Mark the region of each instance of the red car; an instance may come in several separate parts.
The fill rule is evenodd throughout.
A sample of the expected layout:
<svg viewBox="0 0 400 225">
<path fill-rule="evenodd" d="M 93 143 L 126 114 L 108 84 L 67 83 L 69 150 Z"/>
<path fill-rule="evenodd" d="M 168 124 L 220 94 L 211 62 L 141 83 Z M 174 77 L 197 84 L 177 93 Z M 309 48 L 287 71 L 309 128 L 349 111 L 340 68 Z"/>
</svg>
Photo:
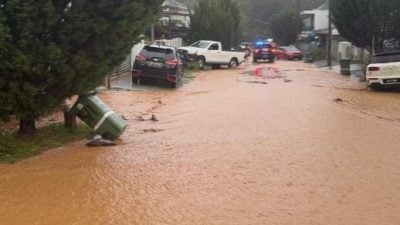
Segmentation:
<svg viewBox="0 0 400 225">
<path fill-rule="evenodd" d="M 277 58 L 280 59 L 297 60 L 295 59 L 302 60 L 303 56 L 302 52 L 300 50 L 293 46 L 282 46 L 278 48 L 278 49 L 275 53 Z"/>
</svg>

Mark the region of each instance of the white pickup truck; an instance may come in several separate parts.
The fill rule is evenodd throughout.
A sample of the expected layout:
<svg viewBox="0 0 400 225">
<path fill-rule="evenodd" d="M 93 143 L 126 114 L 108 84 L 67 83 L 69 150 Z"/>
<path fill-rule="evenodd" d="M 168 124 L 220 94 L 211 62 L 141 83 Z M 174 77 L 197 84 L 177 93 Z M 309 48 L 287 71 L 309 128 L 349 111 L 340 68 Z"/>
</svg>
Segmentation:
<svg viewBox="0 0 400 225">
<path fill-rule="evenodd" d="M 368 84 L 372 89 L 376 89 L 380 87 L 387 86 L 400 86 L 400 51 L 385 51 L 387 52 L 382 52 L 375 55 L 374 56 L 371 63 L 367 67 L 367 72 L 366 77 Z"/>
<path fill-rule="evenodd" d="M 195 42 L 189 46 L 181 47 L 180 50 L 185 50 L 189 56 L 193 57 L 193 58 L 197 59 L 200 68 L 203 68 L 205 64 L 213 66 L 226 65 L 230 67 L 237 67 L 240 63 L 244 62 L 245 52 L 233 51 L 223 51 L 222 46 L 220 42 L 205 40 L 201 40 Z"/>
</svg>

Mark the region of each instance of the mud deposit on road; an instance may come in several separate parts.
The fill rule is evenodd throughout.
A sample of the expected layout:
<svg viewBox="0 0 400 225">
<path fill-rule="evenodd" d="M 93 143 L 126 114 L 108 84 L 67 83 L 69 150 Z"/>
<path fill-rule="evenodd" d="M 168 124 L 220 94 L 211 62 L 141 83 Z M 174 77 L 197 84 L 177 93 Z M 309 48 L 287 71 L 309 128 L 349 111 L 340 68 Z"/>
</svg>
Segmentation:
<svg viewBox="0 0 400 225">
<path fill-rule="evenodd" d="M 242 66 L 237 69 L 223 69 L 201 72 L 194 81 L 176 90 L 120 91 L 101 93 L 101 98 L 128 121 L 129 126 L 117 146 L 93 148 L 85 147 L 85 141 L 72 143 L 62 148 L 51 150 L 39 156 L 11 165 L 0 165 L 0 224 L 10 225 L 25 224 L 89 225 L 110 224 L 122 225 L 143 224 L 236 224 L 298 224 L 307 225 L 322 224 L 371 225 L 400 224 L 400 151 L 399 121 L 381 119 L 374 115 L 392 118 L 400 118 L 398 93 L 378 93 L 363 91 L 360 84 L 328 72 L 324 72 L 301 62 L 277 61 L 276 66 L 290 82 L 286 82 L 282 79 L 269 79 L 267 85 L 236 81 L 243 78 L 244 73 L 260 65 Z"/>
</svg>

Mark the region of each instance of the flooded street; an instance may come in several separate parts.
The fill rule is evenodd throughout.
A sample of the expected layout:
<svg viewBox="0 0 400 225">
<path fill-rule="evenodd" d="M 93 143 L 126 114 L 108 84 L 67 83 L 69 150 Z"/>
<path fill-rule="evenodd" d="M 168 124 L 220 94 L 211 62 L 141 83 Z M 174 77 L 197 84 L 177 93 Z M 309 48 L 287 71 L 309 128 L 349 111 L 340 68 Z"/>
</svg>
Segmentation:
<svg viewBox="0 0 400 225">
<path fill-rule="evenodd" d="M 115 147 L 88 148 L 85 140 L 73 143 L 12 165 L 0 165 L 0 225 L 101 225 L 166 224 L 171 225 L 196 224 L 257 225 L 273 224 L 332 225 L 400 225 L 400 98 L 397 92 L 370 92 L 354 78 L 340 76 L 328 70 L 319 69 L 302 62 L 278 61 L 274 64 L 242 65 L 236 69 L 222 69 L 200 72 L 194 80 L 177 89 L 159 88 L 104 92 L 99 95 L 104 101 L 127 120 L 129 126 Z"/>
</svg>

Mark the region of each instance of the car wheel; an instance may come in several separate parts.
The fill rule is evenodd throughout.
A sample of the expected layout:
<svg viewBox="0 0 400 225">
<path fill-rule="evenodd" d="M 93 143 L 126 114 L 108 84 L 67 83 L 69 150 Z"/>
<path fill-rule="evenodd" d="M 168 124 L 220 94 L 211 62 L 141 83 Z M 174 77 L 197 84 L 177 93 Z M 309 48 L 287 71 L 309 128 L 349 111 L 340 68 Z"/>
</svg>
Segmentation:
<svg viewBox="0 0 400 225">
<path fill-rule="evenodd" d="M 368 90 L 375 91 L 381 91 L 382 90 L 382 86 L 379 84 L 375 84 L 377 83 L 368 85 Z"/>
<path fill-rule="evenodd" d="M 229 67 L 232 68 L 234 68 L 238 66 L 238 63 L 236 59 L 231 59 L 229 63 Z"/>
<path fill-rule="evenodd" d="M 200 69 L 203 69 L 205 65 L 205 58 L 202 56 L 201 55 L 198 59 L 198 64 Z"/>
<path fill-rule="evenodd" d="M 132 84 L 140 84 L 140 79 L 136 78 L 132 78 Z"/>
<path fill-rule="evenodd" d="M 177 87 L 177 83 L 173 82 L 169 82 L 168 85 L 170 88 L 176 88 Z"/>
<path fill-rule="evenodd" d="M 275 59 L 275 57 L 273 57 L 269 59 L 270 64 L 271 63 L 274 63 Z"/>
</svg>

